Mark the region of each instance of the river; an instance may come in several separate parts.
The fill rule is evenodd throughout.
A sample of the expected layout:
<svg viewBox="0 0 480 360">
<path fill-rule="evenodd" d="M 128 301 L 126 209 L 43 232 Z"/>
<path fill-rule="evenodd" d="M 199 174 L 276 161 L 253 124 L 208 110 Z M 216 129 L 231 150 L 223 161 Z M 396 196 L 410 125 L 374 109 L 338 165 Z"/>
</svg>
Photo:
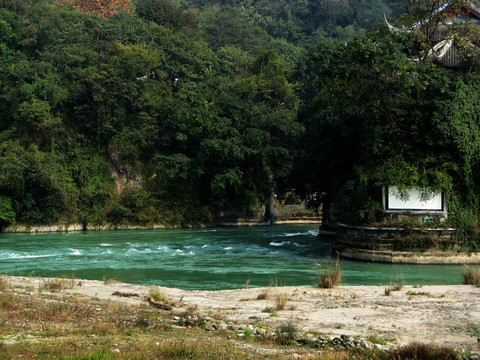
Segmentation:
<svg viewBox="0 0 480 360">
<path fill-rule="evenodd" d="M 23 275 L 79 278 L 96 280 L 115 279 L 132 284 L 155 285 L 188 289 L 226 289 L 241 288 L 248 282 L 250 287 L 265 286 L 273 284 L 289 286 L 304 285 L 315 285 L 315 264 L 324 262 L 328 255 L 333 238 L 325 235 L 318 235 L 318 225 L 277 225 L 272 227 L 196 229 L 174 229 L 143 231 L 113 231 L 25 234 L 0 234 L 0 273 L 10 275 Z M 406 284 L 461 284 L 463 267 L 450 265 L 397 265 L 341 261 L 343 276 L 342 285 L 385 285 L 396 279 L 404 280 Z"/>
</svg>

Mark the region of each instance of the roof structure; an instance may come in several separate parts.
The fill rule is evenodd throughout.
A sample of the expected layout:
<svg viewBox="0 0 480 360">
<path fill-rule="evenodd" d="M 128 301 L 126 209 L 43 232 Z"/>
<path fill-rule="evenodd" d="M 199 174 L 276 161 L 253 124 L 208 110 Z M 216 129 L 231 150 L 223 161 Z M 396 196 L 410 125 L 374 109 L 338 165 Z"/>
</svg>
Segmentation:
<svg viewBox="0 0 480 360">
<path fill-rule="evenodd" d="M 442 66 L 453 68 L 462 66 L 469 60 L 463 55 L 467 52 L 480 56 L 480 47 L 469 40 L 461 48 L 450 32 L 448 27 L 456 23 L 472 23 L 480 27 L 480 8 L 470 1 L 470 5 L 459 11 L 451 6 L 451 2 L 446 2 L 438 8 L 437 13 L 447 17 L 436 27 L 427 34 L 432 43 L 432 47 L 428 52 L 420 57 L 413 58 L 410 60 L 417 62 L 421 60 L 426 56 L 431 58 Z M 428 20 L 420 21 L 407 28 L 396 28 L 389 23 L 385 16 L 386 23 L 390 31 L 407 32 L 412 32 L 428 26 Z"/>
</svg>

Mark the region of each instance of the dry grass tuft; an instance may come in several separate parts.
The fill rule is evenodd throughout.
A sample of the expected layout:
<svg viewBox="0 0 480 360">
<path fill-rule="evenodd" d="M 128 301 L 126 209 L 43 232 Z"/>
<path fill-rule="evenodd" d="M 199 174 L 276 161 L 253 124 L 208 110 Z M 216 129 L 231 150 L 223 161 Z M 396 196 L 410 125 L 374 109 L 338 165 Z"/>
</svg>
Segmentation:
<svg viewBox="0 0 480 360">
<path fill-rule="evenodd" d="M 409 296 L 428 296 L 428 297 L 432 295 L 430 292 L 420 291 L 415 292 L 413 291 L 408 291 L 406 294 Z"/>
<path fill-rule="evenodd" d="M 0 275 L 0 291 L 2 291 L 6 290 L 9 285 L 9 282 L 7 277 L 2 275 Z"/>
<path fill-rule="evenodd" d="M 126 297 L 138 297 L 141 296 L 137 293 L 132 293 L 116 291 L 112 293 L 113 296 Z"/>
<path fill-rule="evenodd" d="M 285 293 L 280 293 L 276 292 L 275 295 L 275 309 L 278 310 L 284 310 L 286 307 L 288 300 L 288 295 Z"/>
<path fill-rule="evenodd" d="M 54 292 L 59 291 L 66 289 L 73 289 L 75 286 L 75 279 L 73 278 L 69 279 L 61 278 L 56 278 L 52 279 L 45 279 L 43 282 L 43 288 L 50 291 Z"/>
<path fill-rule="evenodd" d="M 257 296 L 257 300 L 265 300 L 269 299 L 270 295 L 270 290 L 269 288 L 265 288 L 264 290 L 263 288 Z"/>
<path fill-rule="evenodd" d="M 157 302 L 161 302 L 166 304 L 170 304 L 170 302 L 167 298 L 164 292 L 158 288 L 154 288 L 150 290 L 148 296 Z"/>
<path fill-rule="evenodd" d="M 468 266 L 465 266 L 463 274 L 463 283 L 466 285 L 474 285 L 478 287 L 480 287 L 480 269 L 474 269 Z"/>
<path fill-rule="evenodd" d="M 386 289 L 385 287 L 385 296 L 387 296 L 391 295 L 391 292 L 394 291 L 399 291 L 403 289 L 404 285 L 404 279 L 400 280 L 399 281 L 397 277 L 396 279 L 391 279 L 390 284 Z"/>
<path fill-rule="evenodd" d="M 460 358 L 456 351 L 451 347 L 434 344 L 428 344 L 413 342 L 413 343 L 403 346 L 392 351 L 390 355 L 390 359 L 413 359 L 432 360 L 436 359 L 449 360 L 459 360 Z"/>
<path fill-rule="evenodd" d="M 317 276 L 318 286 L 321 288 L 332 288 L 336 285 L 340 283 L 342 278 L 342 273 L 339 258 L 334 262 L 331 260 L 326 260 L 323 266 L 320 264 L 316 264 L 317 270 Z"/>
</svg>

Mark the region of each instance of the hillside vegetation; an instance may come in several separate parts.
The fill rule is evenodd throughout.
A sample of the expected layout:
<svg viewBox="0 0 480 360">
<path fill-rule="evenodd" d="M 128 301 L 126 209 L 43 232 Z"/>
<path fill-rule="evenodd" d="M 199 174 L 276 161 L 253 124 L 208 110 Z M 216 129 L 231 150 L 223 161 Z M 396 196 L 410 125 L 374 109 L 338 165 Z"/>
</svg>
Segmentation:
<svg viewBox="0 0 480 360">
<path fill-rule="evenodd" d="M 347 0 L 332 7 L 327 0 L 318 11 L 308 13 L 309 4 L 281 4 L 272 2 L 227 4 L 212 3 L 175 3 L 163 0 L 125 1 L 0 1 L 0 140 L 0 226 L 15 222 L 45 224 L 61 221 L 87 223 L 143 223 L 192 224 L 209 221 L 219 210 L 230 209 L 248 213 L 265 202 L 270 193 L 272 179 L 279 188 L 294 186 L 287 181 L 304 127 L 297 119 L 301 90 L 298 86 L 297 66 L 304 55 L 303 44 L 330 33 L 361 32 L 367 24 L 360 15 L 351 15 L 351 23 L 343 17 L 351 9 Z M 328 24 L 314 18 L 323 9 L 335 12 L 328 16 Z"/>
<path fill-rule="evenodd" d="M 390 32 L 382 25 L 384 13 L 396 22 L 395 13 L 401 13 L 405 25 L 419 20 L 428 4 L 400 8 L 404 2 L 331 0 L 311 1 L 219 1 L 122 0 L 96 1 L 0 0 L 0 227 L 13 222 L 39 224 L 62 222 L 191 225 L 210 222 L 220 211 L 232 210 L 246 215 L 254 213 L 269 198 L 273 182 L 279 192 L 290 188 L 310 199 L 312 206 L 334 207 L 349 223 L 373 223 L 382 214 L 381 187 L 385 185 L 426 188 L 446 192 L 450 225 L 459 228 L 458 242 L 465 250 L 478 248 L 480 150 L 479 97 L 480 80 L 475 61 L 459 69 L 445 69 L 426 58 L 417 63 L 408 60 L 429 45 L 418 34 Z M 457 38 L 465 42 L 478 38 L 478 31 L 457 31 Z"/>
</svg>

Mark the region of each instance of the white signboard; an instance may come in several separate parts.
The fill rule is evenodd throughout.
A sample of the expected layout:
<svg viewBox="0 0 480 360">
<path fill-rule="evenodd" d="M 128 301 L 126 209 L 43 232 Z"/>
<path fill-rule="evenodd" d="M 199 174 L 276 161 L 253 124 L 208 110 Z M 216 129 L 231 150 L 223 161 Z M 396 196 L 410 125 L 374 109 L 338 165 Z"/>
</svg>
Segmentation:
<svg viewBox="0 0 480 360">
<path fill-rule="evenodd" d="M 443 194 L 432 192 L 427 189 L 412 188 L 402 191 L 395 186 L 391 186 L 387 188 L 385 199 L 385 210 L 414 211 L 422 211 L 426 212 L 431 211 L 443 211 L 445 210 Z"/>
</svg>

